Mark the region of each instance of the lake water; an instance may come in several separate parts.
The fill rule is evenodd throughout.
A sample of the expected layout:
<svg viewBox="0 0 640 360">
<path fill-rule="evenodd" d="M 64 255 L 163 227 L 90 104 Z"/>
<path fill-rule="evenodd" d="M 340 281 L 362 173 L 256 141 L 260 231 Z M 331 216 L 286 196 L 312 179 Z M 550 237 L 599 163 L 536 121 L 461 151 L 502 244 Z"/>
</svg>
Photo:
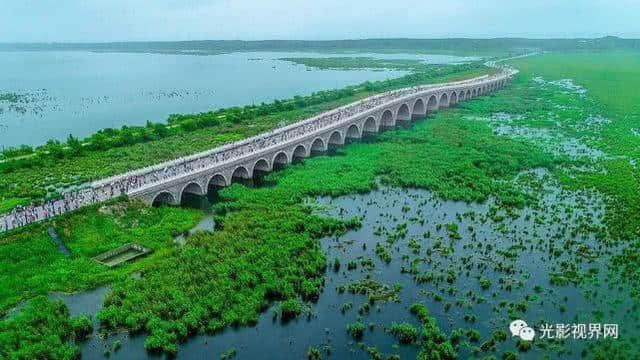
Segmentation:
<svg viewBox="0 0 640 360">
<path fill-rule="evenodd" d="M 277 59 L 285 57 L 315 57 L 346 56 L 308 53 L 236 53 L 210 56 L 81 52 L 77 51 L 0 52 L 0 95 L 10 93 L 20 95 L 20 102 L 14 103 L 0 99 L 0 149 L 23 144 L 39 145 L 52 138 L 64 140 L 71 134 L 77 137 L 84 137 L 104 128 L 119 128 L 123 125 L 143 125 L 148 120 L 155 122 L 165 121 L 171 113 L 198 113 L 224 107 L 254 104 L 311 93 L 315 91 L 340 88 L 370 80 L 381 80 L 404 75 L 403 71 L 335 70 L 317 70 Z M 420 59 L 427 63 L 454 63 L 472 59 L 442 55 L 394 55 L 358 54 L 349 56 L 372 56 L 378 58 Z"/>
</svg>

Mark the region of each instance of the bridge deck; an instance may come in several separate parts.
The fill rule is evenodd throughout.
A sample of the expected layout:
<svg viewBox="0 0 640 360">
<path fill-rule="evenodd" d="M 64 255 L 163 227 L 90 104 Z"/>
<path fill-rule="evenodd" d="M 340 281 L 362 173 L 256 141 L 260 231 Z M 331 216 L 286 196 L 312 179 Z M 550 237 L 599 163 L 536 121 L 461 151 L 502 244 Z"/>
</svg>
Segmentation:
<svg viewBox="0 0 640 360">
<path fill-rule="evenodd" d="M 397 122 L 410 120 L 415 115 L 423 116 L 427 113 L 489 92 L 505 85 L 518 70 L 504 68 L 501 73 L 491 76 L 486 75 L 468 80 L 406 88 L 379 94 L 338 108 L 272 131 L 206 151 L 92 182 L 81 189 L 63 193 L 61 198 L 40 205 L 17 209 L 0 217 L 0 232 L 20 227 L 30 223 L 47 219 L 82 207 L 101 202 L 125 194 L 151 204 L 157 200 L 173 204 L 180 204 L 183 192 L 189 192 L 204 195 L 209 185 L 228 186 L 235 177 L 247 179 L 252 177 L 255 170 L 271 171 L 276 163 L 288 164 L 296 157 L 307 157 L 314 151 L 325 151 L 331 145 L 342 145 L 347 137 L 360 138 L 366 130 L 376 132 L 386 126 L 394 126 Z"/>
</svg>

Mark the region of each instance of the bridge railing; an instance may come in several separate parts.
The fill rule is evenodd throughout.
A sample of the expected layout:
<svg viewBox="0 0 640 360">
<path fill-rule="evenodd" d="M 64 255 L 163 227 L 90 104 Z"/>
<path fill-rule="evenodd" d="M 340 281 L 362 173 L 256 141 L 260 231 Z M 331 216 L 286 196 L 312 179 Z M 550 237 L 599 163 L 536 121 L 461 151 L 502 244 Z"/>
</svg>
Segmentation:
<svg viewBox="0 0 640 360">
<path fill-rule="evenodd" d="M 96 181 L 91 183 L 90 187 L 97 188 L 132 177 L 143 176 L 169 168 L 209 157 L 216 163 L 226 162 L 234 155 L 242 155 L 247 152 L 253 152 L 256 143 L 265 143 L 276 142 L 302 136 L 309 131 L 314 131 L 350 117 L 354 114 L 366 111 L 405 96 L 436 89 L 453 88 L 461 85 L 474 84 L 481 82 L 490 82 L 497 78 L 506 76 L 503 74 L 489 76 L 485 75 L 470 79 L 446 83 L 432 84 L 400 89 L 381 94 L 375 95 L 312 117 L 265 133 L 205 151 L 150 166 Z"/>
<path fill-rule="evenodd" d="M 471 85 L 476 86 L 500 79 L 504 79 L 513 74 L 508 72 L 497 75 L 483 77 L 443 84 L 437 84 L 403 89 L 370 97 L 359 102 L 353 103 L 313 117 L 298 123 L 286 126 L 264 134 L 258 137 L 254 137 L 213 150 L 213 154 L 232 154 L 212 162 L 202 162 L 198 166 L 197 161 L 212 155 L 210 151 L 183 158 L 176 164 L 172 164 L 168 166 L 185 166 L 183 171 L 164 176 L 158 181 L 146 182 L 133 191 L 137 194 L 154 189 L 158 186 L 186 176 L 195 175 L 215 167 L 241 160 L 258 152 L 262 152 L 270 149 L 274 146 L 282 146 L 331 127 L 338 127 L 353 120 L 353 117 L 361 117 L 368 113 L 373 112 L 397 102 L 403 102 L 417 95 L 424 96 L 434 92 L 451 91 L 459 89 L 461 85 Z M 187 167 L 186 163 L 196 162 L 196 165 Z M 334 116 L 342 112 L 344 116 Z M 365 109 L 361 109 L 364 103 Z"/>
<path fill-rule="evenodd" d="M 203 152 L 118 175 L 94 182 L 87 186 L 71 191 L 64 192 L 60 198 L 35 206 L 15 208 L 10 214 L 0 215 L 0 232 L 52 217 L 88 205 L 104 201 L 123 194 L 139 193 L 148 189 L 163 185 L 175 179 L 190 176 L 196 172 L 207 171 L 212 167 L 239 159 L 278 144 L 297 141 L 318 131 L 325 131 L 329 128 L 349 122 L 354 119 L 417 96 L 427 96 L 439 92 L 446 92 L 470 86 L 482 86 L 498 79 L 508 79 L 518 71 L 513 69 L 504 68 L 500 74 L 441 84 L 434 84 L 401 89 L 369 97 L 360 101 L 346 105 L 299 122 L 253 137 Z"/>
</svg>

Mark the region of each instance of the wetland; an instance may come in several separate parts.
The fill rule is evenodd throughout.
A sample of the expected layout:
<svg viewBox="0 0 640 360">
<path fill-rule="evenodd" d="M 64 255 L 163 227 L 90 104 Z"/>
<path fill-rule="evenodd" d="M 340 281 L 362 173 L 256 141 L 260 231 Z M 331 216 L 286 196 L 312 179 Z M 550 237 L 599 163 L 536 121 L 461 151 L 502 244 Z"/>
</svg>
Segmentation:
<svg viewBox="0 0 640 360">
<path fill-rule="evenodd" d="M 193 199 L 181 207 L 148 208 L 123 198 L 0 237 L 0 256 L 3 276 L 0 304 L 7 316 L 0 324 L 0 354 L 9 358 L 47 353 L 45 349 L 62 349 L 50 357 L 117 358 L 278 358 L 431 359 L 435 358 L 528 359 L 630 359 L 638 357 L 640 215 L 638 172 L 638 98 L 615 97 L 602 73 L 616 80 L 617 91 L 627 91 L 640 83 L 636 53 L 566 53 L 538 55 L 509 61 L 522 72 L 504 89 L 414 121 L 410 127 L 393 129 L 269 174 L 254 184 L 237 184 L 221 189 L 210 189 L 209 199 Z M 538 330 L 545 324 L 603 323 L 619 325 L 617 339 L 548 339 L 537 336 L 531 343 L 511 337 L 509 323 L 522 318 Z M 152 250 L 148 257 L 108 270 L 89 258 L 132 242 Z M 46 226 L 53 226 L 72 256 L 64 256 L 49 239 Z M 338 58 L 317 63 L 332 68 L 363 66 L 357 62 Z M 46 340 L 27 335 L 57 328 Z M 46 306 L 53 310 L 46 317 L 36 310 Z M 468 75 L 477 70 L 456 64 Z"/>
</svg>

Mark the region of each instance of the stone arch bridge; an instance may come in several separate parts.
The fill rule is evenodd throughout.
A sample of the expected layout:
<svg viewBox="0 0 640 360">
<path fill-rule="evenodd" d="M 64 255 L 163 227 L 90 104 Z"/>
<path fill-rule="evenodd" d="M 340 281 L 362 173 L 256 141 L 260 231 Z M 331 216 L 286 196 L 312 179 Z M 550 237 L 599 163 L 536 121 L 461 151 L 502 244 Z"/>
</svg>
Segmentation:
<svg viewBox="0 0 640 360">
<path fill-rule="evenodd" d="M 205 195 L 212 186 L 221 187 L 228 186 L 236 180 L 247 180 L 293 162 L 344 144 L 349 139 L 356 139 L 424 116 L 428 113 L 486 94 L 506 85 L 517 70 L 506 69 L 497 75 L 480 77 L 464 81 L 424 86 L 399 90 L 371 97 L 253 138 L 248 139 L 213 150 L 117 177 L 106 181 L 112 181 L 128 177 L 143 177 L 143 184 L 125 192 L 131 197 L 137 198 L 150 205 L 160 203 L 179 205 L 186 193 Z M 167 173 L 166 169 L 178 167 L 178 171 L 170 172 L 170 176 L 148 177 L 153 172 Z M 102 186 L 103 182 L 93 186 Z"/>
<path fill-rule="evenodd" d="M 329 148 L 343 145 L 349 139 L 358 139 L 369 133 L 376 133 L 386 128 L 390 128 L 426 114 L 490 92 L 502 87 L 518 72 L 514 68 L 501 68 L 497 74 L 462 81 L 413 87 L 388 92 L 370 97 L 318 115 L 308 119 L 250 138 L 199 153 L 96 181 L 79 189 L 63 193 L 61 198 L 37 205 L 17 208 L 8 214 L 0 215 L 0 233 L 39 221 L 122 195 L 139 199 L 148 204 L 161 203 L 179 205 L 186 193 L 205 195 L 212 186 L 222 187 L 230 185 L 234 180 L 246 180 L 316 153 L 323 153 Z"/>
</svg>

